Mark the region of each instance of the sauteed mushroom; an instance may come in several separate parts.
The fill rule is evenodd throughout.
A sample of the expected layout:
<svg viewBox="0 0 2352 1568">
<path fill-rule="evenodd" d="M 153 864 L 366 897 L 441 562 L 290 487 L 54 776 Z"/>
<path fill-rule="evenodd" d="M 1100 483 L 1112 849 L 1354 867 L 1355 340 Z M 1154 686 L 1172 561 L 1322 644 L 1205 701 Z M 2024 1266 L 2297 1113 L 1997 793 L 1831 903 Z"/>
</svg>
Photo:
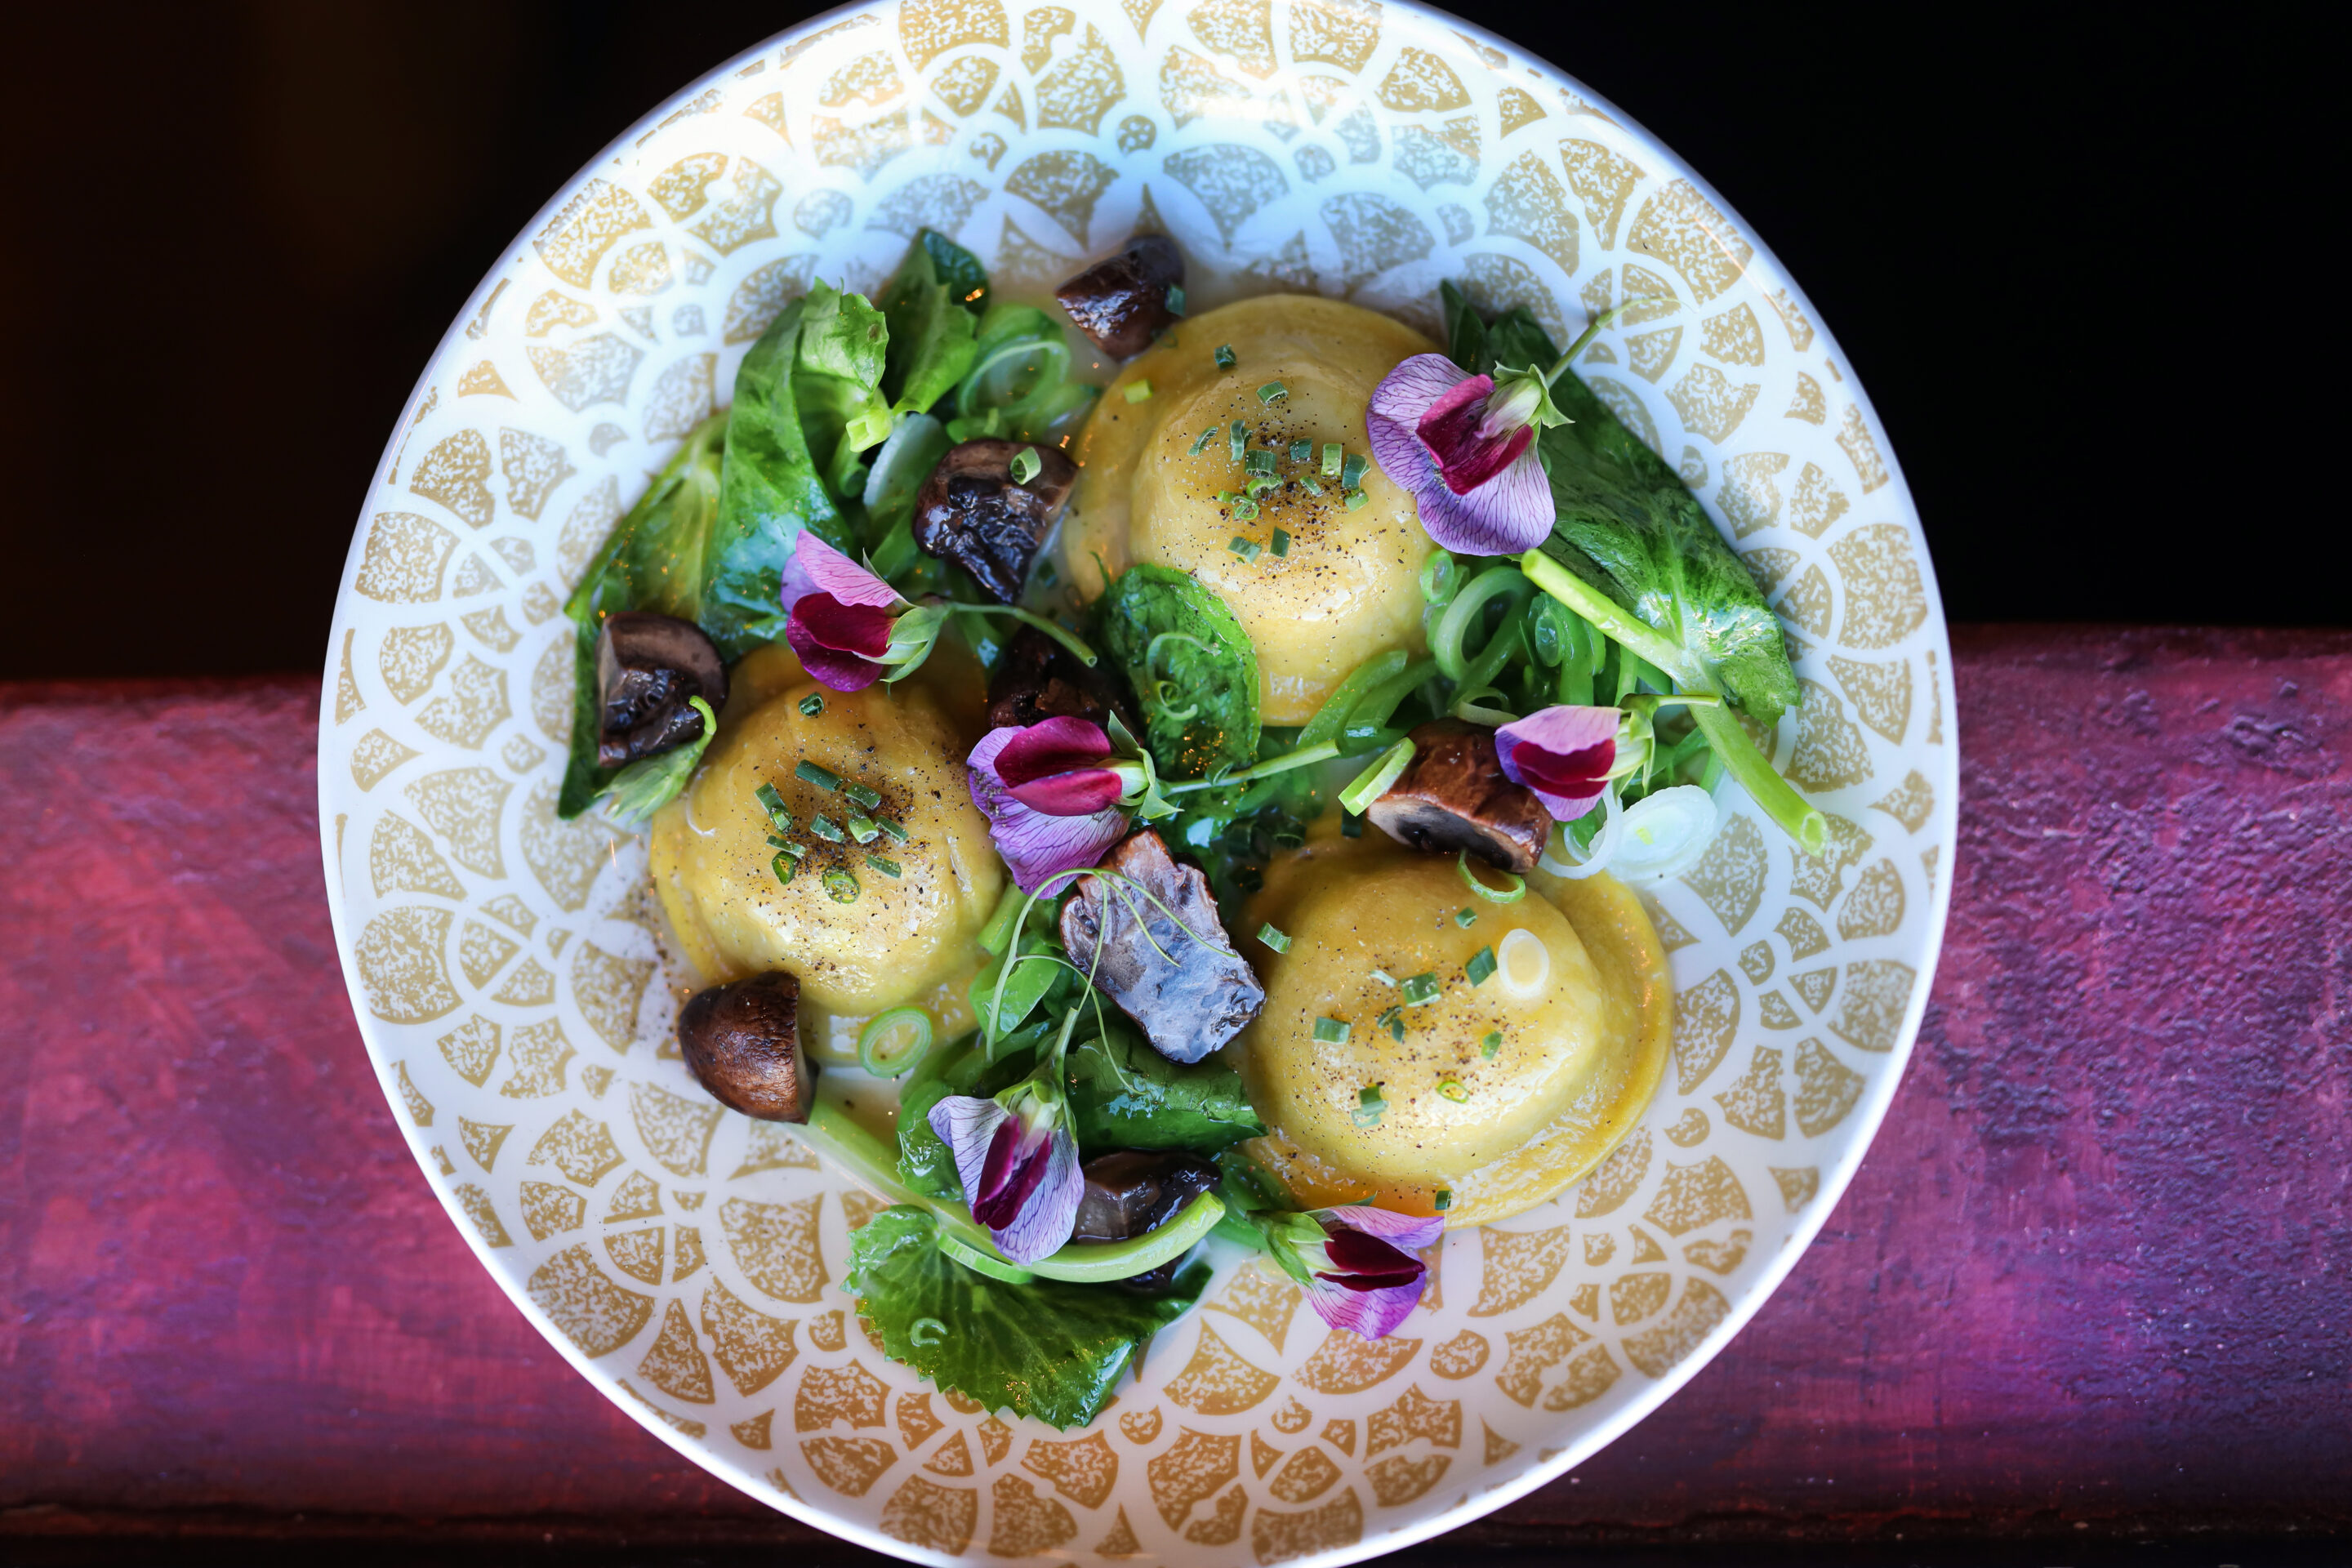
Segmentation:
<svg viewBox="0 0 2352 1568">
<path fill-rule="evenodd" d="M 597 638 L 596 659 L 599 703 L 598 763 L 614 769 L 693 741 L 702 733 L 703 721 L 689 701 L 698 695 L 716 710 L 724 703 L 728 681 L 719 654 L 709 637 L 690 622 L 647 612 L 619 612 L 607 616 Z"/>
<path fill-rule="evenodd" d="M 981 437 L 952 447 L 935 468 L 918 497 L 911 526 L 916 543 L 928 553 L 961 565 L 998 602 L 1011 605 L 1019 599 L 1034 558 L 1061 512 L 1076 477 L 1076 467 L 1055 446 Z M 1012 470 L 1017 455 L 1033 452 L 1039 467 L 1026 481 L 1016 480 Z"/>
<path fill-rule="evenodd" d="M 1138 727 L 1107 664 L 1088 668 L 1056 641 L 1033 627 L 1023 626 L 1010 640 L 989 682 L 987 724 L 992 728 L 1025 727 L 1050 717 L 1070 716 L 1101 725 L 1115 712 L 1132 732 Z"/>
<path fill-rule="evenodd" d="M 1465 849 L 1498 868 L 1522 874 L 1533 868 L 1544 850 L 1552 820 L 1535 793 L 1512 782 L 1502 773 L 1491 731 L 1442 719 L 1411 731 L 1415 753 L 1403 774 L 1367 809 L 1368 819 L 1393 837 L 1418 849 L 1450 854 Z"/>
<path fill-rule="evenodd" d="M 777 972 L 704 990 L 688 1001 L 679 1013 L 677 1032 L 684 1060 L 704 1088 L 721 1103 L 753 1118 L 804 1123 L 813 1102 L 815 1073 L 799 1042 L 797 1029 L 798 981 L 788 973 Z"/>
<path fill-rule="evenodd" d="M 1170 304 L 1169 290 L 1182 284 L 1185 268 L 1180 249 L 1165 235 L 1149 234 L 1135 236 L 1121 251 L 1074 277 L 1057 289 L 1055 297 L 1079 328 L 1108 354 L 1125 359 L 1139 353 L 1177 318 Z"/>
<path fill-rule="evenodd" d="M 1207 1160 L 1186 1152 L 1125 1150 L 1101 1155 L 1087 1162 L 1081 1170 L 1085 1183 L 1072 1242 L 1098 1243 L 1125 1240 L 1158 1228 L 1194 1198 L 1215 1188 L 1220 1181 L 1216 1168 Z"/>
<path fill-rule="evenodd" d="M 1197 868 L 1174 861 L 1158 834 L 1146 829 L 1130 836 L 1106 858 L 1105 868 L 1120 874 L 1138 887 L 1085 876 L 1063 908 L 1060 928 L 1066 950 L 1081 970 L 1093 969 L 1094 983 L 1139 1025 L 1160 1054 L 1180 1063 L 1196 1063 L 1228 1042 L 1255 1016 L 1265 1000 L 1264 989 L 1225 933 L 1205 877 Z"/>
</svg>

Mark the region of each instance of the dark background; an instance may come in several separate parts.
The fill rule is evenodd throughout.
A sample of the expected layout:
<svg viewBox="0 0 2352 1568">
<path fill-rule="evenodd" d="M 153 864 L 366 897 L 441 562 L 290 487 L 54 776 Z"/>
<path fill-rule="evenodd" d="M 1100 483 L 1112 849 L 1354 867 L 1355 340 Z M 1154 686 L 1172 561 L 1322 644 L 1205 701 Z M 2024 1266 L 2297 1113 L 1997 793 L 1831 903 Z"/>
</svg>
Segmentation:
<svg viewBox="0 0 2352 1568">
<path fill-rule="evenodd" d="M 1806 289 L 1873 397 L 1916 494 L 1953 618 L 2340 624 L 2347 615 L 2319 561 L 2337 545 L 2320 406 L 2280 380 L 2333 351 L 2296 337 L 2328 290 L 2326 193 L 2273 167 L 2296 152 L 2263 119 L 2299 101 L 2278 66 L 2299 51 L 2232 11 L 2168 31 L 2143 17 L 2101 25 L 2032 12 L 1828 22 L 1775 6 L 1462 5 L 1454 9 L 1549 57 L 1643 123 L 1715 184 Z M 0 678 L 238 673 L 319 667 L 339 567 L 383 441 L 425 361 L 478 280 L 551 193 L 624 127 L 696 75 L 816 9 L 795 4 L 252 0 L 223 7 L 55 5 L 13 16 L 5 55 L 11 240 L 1 247 L 14 374 L 6 377 L 8 613 L 0 618 Z"/>
</svg>

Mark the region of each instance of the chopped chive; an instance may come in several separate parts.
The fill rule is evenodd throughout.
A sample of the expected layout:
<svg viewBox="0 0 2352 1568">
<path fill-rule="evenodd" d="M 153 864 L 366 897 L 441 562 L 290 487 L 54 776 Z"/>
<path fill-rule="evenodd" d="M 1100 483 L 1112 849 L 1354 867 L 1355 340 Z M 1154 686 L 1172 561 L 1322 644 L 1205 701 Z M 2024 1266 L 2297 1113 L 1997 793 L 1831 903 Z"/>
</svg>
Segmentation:
<svg viewBox="0 0 2352 1568">
<path fill-rule="evenodd" d="M 1384 970 L 1377 967 L 1370 971 L 1370 978 L 1380 984 L 1393 988 L 1398 984 L 1397 980 Z"/>
<path fill-rule="evenodd" d="M 1321 471 L 1328 477 L 1338 477 L 1341 474 L 1343 466 L 1343 448 L 1339 443 L 1324 443 L 1321 451 Z"/>
<path fill-rule="evenodd" d="M 1237 418 L 1231 422 L 1228 428 L 1231 459 L 1237 463 L 1244 460 L 1246 448 L 1246 431 L 1243 421 Z"/>
<path fill-rule="evenodd" d="M 1369 1128 L 1377 1125 L 1382 1118 L 1387 1108 L 1381 1090 L 1382 1085 L 1373 1084 L 1360 1090 L 1359 1108 L 1352 1113 L 1352 1119 L 1359 1127 Z"/>
<path fill-rule="evenodd" d="M 812 693 L 800 700 L 797 706 L 800 712 L 805 716 L 814 717 L 822 714 L 824 710 L 824 698 L 819 694 Z"/>
<path fill-rule="evenodd" d="M 1273 531 L 1270 547 L 1271 553 L 1277 558 L 1286 557 L 1291 537 L 1287 531 L 1278 528 Z"/>
<path fill-rule="evenodd" d="M 1314 443 L 1309 439 L 1296 439 L 1289 444 L 1288 455 L 1292 461 L 1304 462 L 1309 461 L 1313 457 Z"/>
<path fill-rule="evenodd" d="M 1457 1103 L 1465 1102 L 1469 1097 L 1467 1089 L 1456 1080 L 1451 1079 L 1440 1079 L 1438 1092 L 1447 1100 Z"/>
<path fill-rule="evenodd" d="M 1276 472 L 1276 454 L 1270 450 L 1263 448 L 1253 448 L 1245 453 L 1244 460 L 1244 471 L 1254 475 L 1270 475 Z"/>
<path fill-rule="evenodd" d="M 1034 446 L 1025 446 L 1013 456 L 1009 465 L 1010 475 L 1016 483 L 1026 484 L 1038 474 L 1042 468 L 1042 460 Z M 1135 401 L 1130 387 L 1129 401 Z"/>
<path fill-rule="evenodd" d="M 1167 308 L 1171 314 L 1181 317 L 1184 314 L 1186 300 L 1185 292 L 1181 285 L 1172 284 L 1168 289 L 1166 299 Z"/>
<path fill-rule="evenodd" d="M 818 814 L 812 818 L 809 830 L 830 842 L 838 843 L 844 842 L 846 837 L 842 827 L 822 814 Z"/>
<path fill-rule="evenodd" d="M 1271 923 L 1263 923 L 1257 936 L 1259 941 L 1276 952 L 1286 952 L 1292 944 L 1292 939 Z"/>
<path fill-rule="evenodd" d="M 1313 1038 L 1319 1042 L 1343 1044 L 1349 1038 L 1350 1026 L 1348 1021 L 1318 1016 L 1313 1026 Z"/>
<path fill-rule="evenodd" d="M 1483 1039 L 1481 1047 L 1482 1057 L 1486 1059 L 1493 1059 L 1498 1053 L 1503 1042 L 1502 1033 L 1497 1030 L 1489 1032 Z"/>
<path fill-rule="evenodd" d="M 822 879 L 825 891 L 834 901 L 843 904 L 854 903 L 859 895 L 860 886 L 855 874 L 844 868 L 835 868 L 825 871 Z"/>
<path fill-rule="evenodd" d="M 869 853 L 866 858 L 867 863 L 875 868 L 894 879 L 901 877 L 903 868 L 896 862 L 877 854 Z"/>
<path fill-rule="evenodd" d="M 1339 473 L 1343 488 L 1352 489 L 1360 487 L 1363 477 L 1370 466 L 1369 458 L 1361 453 L 1352 453 L 1346 456 Z"/>
<path fill-rule="evenodd" d="M 771 869 L 780 884 L 789 885 L 797 868 L 797 861 L 792 856 L 781 851 L 772 858 Z"/>
<path fill-rule="evenodd" d="M 1149 400 L 1154 394 L 1148 379 L 1140 379 L 1126 387 L 1123 395 L 1126 402 L 1131 405 Z"/>
<path fill-rule="evenodd" d="M 1446 1212 L 1451 1208 L 1454 1195 L 1450 1189 L 1440 1189 L 1433 1194 L 1433 1208 L 1440 1214 Z"/>
<path fill-rule="evenodd" d="M 1391 1005 L 1376 1019 L 1376 1026 L 1389 1033 L 1393 1040 L 1402 1043 L 1405 1037 L 1406 1027 L 1402 1018 L 1402 1007 Z"/>
<path fill-rule="evenodd" d="M 1456 912 L 1453 919 L 1458 927 L 1465 929 L 1475 923 L 1478 917 L 1476 911 L 1473 908 L 1465 907 Z"/>
<path fill-rule="evenodd" d="M 860 845 L 871 843 L 879 834 L 879 828 L 873 820 L 862 814 L 853 813 L 847 818 L 847 828 L 852 838 Z"/>
<path fill-rule="evenodd" d="M 1231 508 L 1231 516 L 1234 521 L 1246 521 L 1256 520 L 1260 513 L 1260 509 L 1255 501 L 1246 497 L 1235 498 Z"/>
<path fill-rule="evenodd" d="M 1219 346 L 1214 352 L 1213 358 L 1218 367 L 1222 369 L 1229 369 L 1234 367 L 1237 362 L 1235 353 L 1230 344 Z"/>
<path fill-rule="evenodd" d="M 1359 489 L 1347 491 L 1345 498 L 1345 509 L 1351 512 L 1368 504 L 1369 498 L 1363 490 Z"/>
<path fill-rule="evenodd" d="M 1359 838 L 1362 837 L 1364 818 L 1360 815 L 1343 811 L 1340 831 L 1343 838 Z"/>
<path fill-rule="evenodd" d="M 838 790 L 843 781 L 838 775 L 818 764 L 803 760 L 795 766 L 795 776 L 825 790 Z"/>
<path fill-rule="evenodd" d="M 1440 994 L 1440 988 L 1433 973 L 1424 973 L 1404 980 L 1402 989 L 1406 1004 L 1412 1005 L 1423 1005 L 1438 1001 Z"/>
<path fill-rule="evenodd" d="M 1277 381 L 1262 384 L 1257 390 L 1256 395 L 1262 405 L 1269 405 L 1286 397 L 1289 392 L 1285 384 Z"/>
<path fill-rule="evenodd" d="M 772 825 L 779 832 L 790 832 L 794 825 L 793 818 L 772 784 L 762 783 L 755 791 L 755 797 L 765 810 Z"/>
<path fill-rule="evenodd" d="M 1465 976 L 1473 985 L 1482 984 L 1495 973 L 1497 966 L 1492 946 L 1483 947 L 1465 963 Z"/>
<path fill-rule="evenodd" d="M 1209 444 L 1218 434 L 1217 427 L 1213 426 L 1202 432 L 1190 447 L 1190 455 L 1197 456 L 1203 452 Z"/>
<path fill-rule="evenodd" d="M 840 793 L 869 812 L 878 808 L 881 799 L 879 794 L 868 786 L 853 783 L 840 785 Z"/>
<path fill-rule="evenodd" d="M 1278 477 L 1267 475 L 1252 478 L 1244 488 L 1245 493 L 1254 498 L 1280 488 L 1282 482 Z"/>
<path fill-rule="evenodd" d="M 910 837 L 907 829 L 897 822 L 887 818 L 876 818 L 875 825 L 881 832 L 901 845 L 910 842 Z"/>
<path fill-rule="evenodd" d="M 798 858 L 806 853 L 805 848 L 793 841 L 773 834 L 765 835 L 765 843 L 771 847 Z"/>
<path fill-rule="evenodd" d="M 1254 562 L 1263 552 L 1263 547 L 1244 536 L 1235 536 L 1229 543 L 1228 550 L 1246 563 Z"/>
<path fill-rule="evenodd" d="M 1319 497 L 1325 493 L 1322 486 L 1313 477 L 1303 477 L 1301 482 L 1311 495 Z"/>
<path fill-rule="evenodd" d="M 1220 490 L 1217 494 L 1217 500 L 1220 505 L 1230 505 L 1236 498 L 1235 492 L 1229 490 Z"/>
</svg>

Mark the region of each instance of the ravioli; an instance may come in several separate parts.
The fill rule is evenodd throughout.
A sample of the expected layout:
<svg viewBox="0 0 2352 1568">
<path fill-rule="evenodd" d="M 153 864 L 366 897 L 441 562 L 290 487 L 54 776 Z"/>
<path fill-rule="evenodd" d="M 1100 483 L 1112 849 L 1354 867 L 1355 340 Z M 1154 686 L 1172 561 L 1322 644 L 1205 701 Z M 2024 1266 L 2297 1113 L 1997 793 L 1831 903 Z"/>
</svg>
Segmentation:
<svg viewBox="0 0 2352 1568">
<path fill-rule="evenodd" d="M 1183 321 L 1172 337 L 1126 364 L 1073 448 L 1082 469 L 1061 534 L 1061 573 L 1089 601 L 1132 563 L 1152 563 L 1189 573 L 1223 598 L 1248 633 L 1259 654 L 1262 721 L 1273 725 L 1303 724 L 1357 665 L 1391 647 L 1425 648 L 1418 570 L 1430 547 L 1411 496 L 1371 466 L 1364 414 L 1374 388 L 1401 360 L 1433 347 L 1414 330 L 1360 307 L 1314 297 L 1277 296 L 1241 301 Z M 1241 491 L 1245 477 L 1230 447 L 1233 421 L 1242 421 L 1249 446 L 1287 449 L 1302 440 L 1314 449 L 1318 496 L 1295 479 L 1256 499 L 1259 515 L 1246 520 L 1218 494 Z M 1348 509 L 1339 479 L 1322 476 L 1318 459 L 1327 442 L 1366 458 L 1361 507 Z M 1213 353 L 1222 343 L 1234 348 L 1236 364 L 1221 369 Z M 1263 552 L 1246 560 L 1232 548 L 1239 537 Z M 1278 383 L 1285 395 L 1263 401 L 1259 389 Z M 1149 384 L 1150 396 L 1130 404 L 1128 390 Z M 1285 554 L 1274 554 L 1275 531 L 1285 533 Z"/>
<path fill-rule="evenodd" d="M 1385 1207 L 1428 1214 L 1445 1192 L 1449 1224 L 1480 1224 L 1525 1210 L 1584 1174 L 1631 1129 L 1656 1089 L 1671 1044 L 1671 989 L 1664 953 L 1636 897 L 1606 876 L 1574 882 L 1537 872 L 1524 899 L 1499 906 L 1469 893 L 1451 859 L 1415 852 L 1373 835 L 1346 840 L 1330 813 L 1311 829 L 1305 847 L 1270 866 L 1265 888 L 1244 915 L 1244 931 L 1269 921 L 1290 939 L 1286 952 L 1248 943 L 1268 998 L 1238 1046 L 1253 1103 L 1275 1132 L 1254 1150 L 1309 1207 L 1369 1198 Z"/>
</svg>

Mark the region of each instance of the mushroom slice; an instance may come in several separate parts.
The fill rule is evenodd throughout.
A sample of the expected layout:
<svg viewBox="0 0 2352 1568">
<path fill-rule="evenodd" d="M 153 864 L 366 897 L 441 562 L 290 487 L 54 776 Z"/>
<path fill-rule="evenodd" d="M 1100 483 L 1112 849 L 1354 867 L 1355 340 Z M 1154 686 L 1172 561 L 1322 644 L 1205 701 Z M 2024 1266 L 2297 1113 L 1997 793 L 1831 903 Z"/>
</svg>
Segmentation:
<svg viewBox="0 0 2352 1568">
<path fill-rule="evenodd" d="M 1367 818 L 1392 837 L 1417 849 L 1450 854 L 1465 849 L 1500 869 L 1524 874 L 1534 868 L 1548 841 L 1552 819 L 1535 792 L 1510 781 L 1502 772 L 1491 730 L 1442 719 L 1411 731 L 1414 756 L 1403 773 L 1366 811 Z"/>
<path fill-rule="evenodd" d="M 911 526 L 915 542 L 928 553 L 963 567 L 998 603 L 1013 604 L 1020 597 L 1033 561 L 1066 502 L 1077 468 L 1057 447 L 981 437 L 952 447 L 935 468 L 918 496 Z M 1026 482 L 1015 481 L 1011 469 L 1016 455 L 1033 451 L 1040 467 Z"/>
<path fill-rule="evenodd" d="M 1157 832 L 1143 830 L 1128 837 L 1104 862 L 1122 881 L 1083 876 L 1061 911 L 1060 931 L 1068 958 L 1140 1026 L 1155 1050 L 1178 1063 L 1196 1063 L 1231 1040 L 1259 1011 L 1265 995 L 1254 972 L 1234 948 L 1222 925 L 1206 878 L 1198 868 L 1174 861 Z"/>
<path fill-rule="evenodd" d="M 805 1123 L 814 1100 L 815 1072 L 798 1039 L 799 982 L 788 973 L 777 972 L 708 989 L 692 997 L 678 1013 L 677 1034 L 684 1059 L 698 1081 L 720 1104 L 757 1119 Z"/>
<path fill-rule="evenodd" d="M 606 616 L 595 644 L 599 705 L 598 764 L 614 769 L 698 739 L 704 724 L 689 700 L 699 696 L 716 710 L 724 704 L 728 682 L 722 660 L 711 639 L 691 622 L 647 612 L 620 612 Z"/>
<path fill-rule="evenodd" d="M 1082 1168 L 1084 1185 L 1072 1242 L 1102 1243 L 1123 1241 L 1158 1228 L 1193 1199 L 1219 1185 L 1217 1167 L 1200 1156 L 1181 1151 L 1122 1150 L 1088 1160 Z"/>
<path fill-rule="evenodd" d="M 1139 729 L 1107 665 L 1087 668 L 1061 644 L 1033 627 L 1024 626 L 1012 637 L 989 682 L 987 721 L 990 728 L 1026 727 L 1047 718 L 1065 716 L 1078 718 L 1108 729 L 1107 720 L 1115 713 L 1132 732 Z"/>
<path fill-rule="evenodd" d="M 1170 290 L 1184 281 L 1184 262 L 1177 245 L 1162 234 L 1134 236 L 1121 251 L 1074 277 L 1057 289 L 1055 296 L 1081 331 L 1107 353 L 1122 360 L 1139 354 L 1178 318 L 1169 300 Z"/>
</svg>

